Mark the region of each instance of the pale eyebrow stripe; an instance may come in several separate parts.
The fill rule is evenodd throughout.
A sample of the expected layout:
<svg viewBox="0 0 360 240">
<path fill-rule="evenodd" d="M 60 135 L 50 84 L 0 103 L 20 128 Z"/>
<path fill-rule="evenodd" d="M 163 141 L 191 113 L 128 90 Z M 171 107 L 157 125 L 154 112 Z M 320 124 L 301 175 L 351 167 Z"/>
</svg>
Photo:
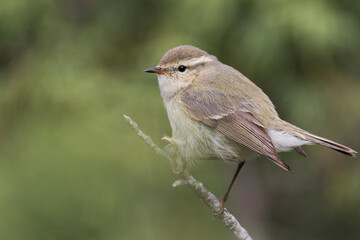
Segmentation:
<svg viewBox="0 0 360 240">
<path fill-rule="evenodd" d="M 208 56 L 202 56 L 198 58 L 194 58 L 186 61 L 186 62 L 189 66 L 193 66 L 207 62 L 214 61 L 214 59 Z"/>
</svg>

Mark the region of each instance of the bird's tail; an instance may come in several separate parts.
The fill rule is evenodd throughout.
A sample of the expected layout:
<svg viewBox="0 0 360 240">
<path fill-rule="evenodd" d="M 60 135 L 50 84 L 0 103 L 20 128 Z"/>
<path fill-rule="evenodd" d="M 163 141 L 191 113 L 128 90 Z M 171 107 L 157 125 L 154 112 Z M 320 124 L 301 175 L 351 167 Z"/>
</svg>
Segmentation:
<svg viewBox="0 0 360 240">
<path fill-rule="evenodd" d="M 306 135 L 309 139 L 311 141 L 315 143 L 332 149 L 347 155 L 354 157 L 356 157 L 357 152 L 354 150 L 348 147 L 343 145 L 327 139 L 322 137 L 317 136 L 309 133 L 306 134 Z"/>
<path fill-rule="evenodd" d="M 324 146 L 342 153 L 348 155 L 352 157 L 356 157 L 357 153 L 356 151 L 348 147 L 338 143 L 330 140 L 310 133 L 293 125 L 286 122 L 286 127 L 291 129 L 291 133 L 292 131 L 296 137 L 302 138 L 311 142 L 314 144 L 318 144 Z"/>
</svg>

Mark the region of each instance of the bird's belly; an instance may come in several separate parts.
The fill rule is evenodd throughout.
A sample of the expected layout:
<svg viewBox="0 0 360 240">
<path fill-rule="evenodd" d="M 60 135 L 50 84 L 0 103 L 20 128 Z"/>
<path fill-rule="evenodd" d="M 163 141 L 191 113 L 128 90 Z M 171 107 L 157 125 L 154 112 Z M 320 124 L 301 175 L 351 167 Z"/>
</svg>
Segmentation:
<svg viewBox="0 0 360 240">
<path fill-rule="evenodd" d="M 176 148 L 182 159 L 190 165 L 196 164 L 199 160 L 210 159 L 221 159 L 227 161 L 235 161 L 239 162 L 249 158 L 250 155 L 254 155 L 254 153 L 247 148 L 240 145 L 231 140 L 221 133 L 209 127 L 204 124 L 193 119 L 180 108 L 176 102 L 169 102 L 167 105 L 167 111 L 172 130 L 172 141 Z"/>
</svg>

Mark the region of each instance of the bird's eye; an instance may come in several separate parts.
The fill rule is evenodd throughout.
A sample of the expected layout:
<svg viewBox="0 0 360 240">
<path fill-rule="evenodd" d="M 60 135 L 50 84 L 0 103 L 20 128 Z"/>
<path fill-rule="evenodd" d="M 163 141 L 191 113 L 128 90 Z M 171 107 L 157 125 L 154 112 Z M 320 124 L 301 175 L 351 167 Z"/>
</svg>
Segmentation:
<svg viewBox="0 0 360 240">
<path fill-rule="evenodd" d="M 187 68 L 186 66 L 182 65 L 181 64 L 178 68 L 179 73 L 180 72 L 184 72 Z"/>
</svg>

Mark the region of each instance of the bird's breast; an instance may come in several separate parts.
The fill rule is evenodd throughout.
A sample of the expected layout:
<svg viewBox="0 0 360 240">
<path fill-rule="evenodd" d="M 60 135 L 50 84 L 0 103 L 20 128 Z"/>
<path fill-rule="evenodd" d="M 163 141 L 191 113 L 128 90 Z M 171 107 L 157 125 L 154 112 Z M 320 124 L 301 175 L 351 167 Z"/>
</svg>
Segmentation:
<svg viewBox="0 0 360 240">
<path fill-rule="evenodd" d="M 175 99 L 167 102 L 165 104 L 167 110 L 168 116 L 172 130 L 172 140 L 183 159 L 191 164 L 195 163 L 197 160 L 210 159 L 218 159 L 234 161 L 241 161 L 247 158 L 248 153 L 248 149 L 245 149 L 226 137 L 226 136 L 202 123 L 191 118 L 182 108 L 180 104 Z"/>
</svg>

